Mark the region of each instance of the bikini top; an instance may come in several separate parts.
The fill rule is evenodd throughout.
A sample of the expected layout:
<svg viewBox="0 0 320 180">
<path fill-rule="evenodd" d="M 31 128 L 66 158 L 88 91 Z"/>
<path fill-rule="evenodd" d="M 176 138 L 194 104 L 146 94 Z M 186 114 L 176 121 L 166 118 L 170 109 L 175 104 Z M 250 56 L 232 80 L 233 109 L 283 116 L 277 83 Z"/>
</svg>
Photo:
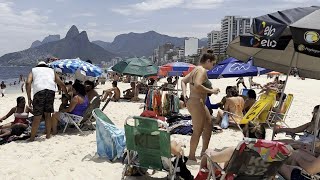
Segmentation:
<svg viewBox="0 0 320 180">
<path fill-rule="evenodd" d="M 30 113 L 22 112 L 24 113 L 19 113 L 15 112 L 14 115 L 15 119 L 19 118 L 20 119 L 27 119 L 29 114 Z M 17 112 L 17 107 L 16 110 Z"/>
<path fill-rule="evenodd" d="M 208 78 L 207 76 L 205 82 L 202 83 L 203 86 L 209 89 L 212 89 L 212 84 Z M 193 73 L 192 78 L 192 80 L 190 84 L 194 86 L 194 77 L 195 73 L 199 70 L 197 70 Z"/>
</svg>

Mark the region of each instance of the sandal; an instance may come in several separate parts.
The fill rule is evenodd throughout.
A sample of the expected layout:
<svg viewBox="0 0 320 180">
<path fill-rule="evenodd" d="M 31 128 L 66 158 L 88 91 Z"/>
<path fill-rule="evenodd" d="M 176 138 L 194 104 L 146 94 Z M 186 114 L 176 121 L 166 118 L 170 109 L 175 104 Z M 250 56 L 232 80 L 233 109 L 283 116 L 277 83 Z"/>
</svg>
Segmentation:
<svg viewBox="0 0 320 180">
<path fill-rule="evenodd" d="M 215 133 L 219 133 L 223 132 L 223 129 L 217 126 L 214 126 L 212 131 Z"/>
</svg>

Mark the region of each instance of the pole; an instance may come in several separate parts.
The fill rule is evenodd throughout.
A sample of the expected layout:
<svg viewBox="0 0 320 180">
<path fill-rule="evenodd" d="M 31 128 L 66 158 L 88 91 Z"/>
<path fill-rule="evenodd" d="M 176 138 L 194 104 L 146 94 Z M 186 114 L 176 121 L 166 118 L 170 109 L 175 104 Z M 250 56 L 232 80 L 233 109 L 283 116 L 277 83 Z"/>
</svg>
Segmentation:
<svg viewBox="0 0 320 180">
<path fill-rule="evenodd" d="M 317 114 L 314 124 L 315 122 L 314 127 L 314 132 L 313 130 L 314 134 L 314 138 L 312 146 L 312 153 L 315 153 L 316 141 L 316 139 L 318 135 L 319 131 L 318 129 L 320 116 L 320 107 L 317 112 Z"/>
<path fill-rule="evenodd" d="M 283 98 L 284 96 L 284 92 L 288 81 L 289 75 L 291 71 L 294 57 L 295 55 L 295 50 L 292 56 L 289 69 L 287 74 L 285 83 L 283 88 L 281 92 L 281 96 L 280 97 L 278 110 L 275 114 L 274 117 L 277 117 L 278 115 L 278 111 L 279 113 L 284 102 Z M 275 133 L 273 132 L 272 136 L 272 140 L 274 140 Z M 274 128 L 276 124 L 276 123 L 274 120 Z M 274 132 L 274 129 L 273 130 Z"/>
</svg>

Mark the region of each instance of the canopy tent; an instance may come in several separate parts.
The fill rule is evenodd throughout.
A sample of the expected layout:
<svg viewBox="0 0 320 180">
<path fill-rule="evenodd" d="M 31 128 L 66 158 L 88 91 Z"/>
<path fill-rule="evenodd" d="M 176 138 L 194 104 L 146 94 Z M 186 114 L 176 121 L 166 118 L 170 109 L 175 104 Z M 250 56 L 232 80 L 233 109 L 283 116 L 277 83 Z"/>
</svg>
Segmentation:
<svg viewBox="0 0 320 180">
<path fill-rule="evenodd" d="M 213 67 L 213 69 L 208 71 L 207 74 L 209 79 L 227 78 L 234 77 L 240 77 L 255 76 L 267 73 L 271 71 L 267 69 L 259 67 L 253 66 L 252 61 L 253 60 L 251 60 L 246 63 L 231 57 L 230 57 L 217 64 L 217 65 Z"/>
</svg>

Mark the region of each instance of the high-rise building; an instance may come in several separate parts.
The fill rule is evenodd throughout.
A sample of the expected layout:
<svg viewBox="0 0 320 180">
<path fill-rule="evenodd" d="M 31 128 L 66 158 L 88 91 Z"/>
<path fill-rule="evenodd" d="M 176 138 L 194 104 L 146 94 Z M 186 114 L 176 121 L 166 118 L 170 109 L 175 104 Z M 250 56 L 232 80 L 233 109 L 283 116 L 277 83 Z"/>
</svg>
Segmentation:
<svg viewBox="0 0 320 180">
<path fill-rule="evenodd" d="M 185 45 L 184 49 L 185 57 L 195 55 L 198 53 L 199 40 L 196 38 L 190 37 L 192 38 L 187 38 L 186 37 L 185 42 L 184 46 Z"/>
<path fill-rule="evenodd" d="M 221 24 L 221 42 L 223 50 L 224 51 L 225 51 L 228 44 L 238 36 L 241 35 L 250 33 L 251 23 L 251 19 L 250 17 L 236 16 L 226 16 L 222 19 Z"/>
<path fill-rule="evenodd" d="M 219 54 L 223 52 L 221 42 L 221 38 L 220 33 L 221 35 L 220 31 L 216 31 L 215 30 L 211 31 L 211 32 L 207 34 L 208 40 L 208 49 L 212 49 L 214 54 L 218 55 Z"/>
</svg>

